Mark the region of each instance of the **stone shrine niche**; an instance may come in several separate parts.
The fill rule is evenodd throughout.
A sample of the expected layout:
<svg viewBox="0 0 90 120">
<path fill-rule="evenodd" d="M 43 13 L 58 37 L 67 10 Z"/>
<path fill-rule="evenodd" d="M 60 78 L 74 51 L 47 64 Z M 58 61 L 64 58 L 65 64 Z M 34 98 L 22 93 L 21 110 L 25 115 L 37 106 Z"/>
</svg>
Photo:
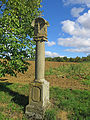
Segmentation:
<svg viewBox="0 0 90 120">
<path fill-rule="evenodd" d="M 46 41 L 47 39 L 47 26 L 49 26 L 49 23 L 47 21 L 40 17 L 36 18 L 32 23 L 33 28 L 34 26 L 34 37 L 36 41 L 36 37 L 37 38 L 43 37 Z"/>
</svg>

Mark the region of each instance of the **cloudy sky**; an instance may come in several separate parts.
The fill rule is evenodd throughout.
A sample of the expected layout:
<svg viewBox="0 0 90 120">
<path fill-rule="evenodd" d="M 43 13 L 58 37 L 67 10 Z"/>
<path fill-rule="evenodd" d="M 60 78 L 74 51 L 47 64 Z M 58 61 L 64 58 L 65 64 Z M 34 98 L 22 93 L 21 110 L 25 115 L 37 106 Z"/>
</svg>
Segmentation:
<svg viewBox="0 0 90 120">
<path fill-rule="evenodd" d="M 45 43 L 45 51 L 46 57 L 53 57 L 62 56 L 73 57 L 80 56 L 78 57 L 87 56 L 89 53 L 90 55 L 90 0 L 43 0 L 42 5 L 43 5 L 42 10 L 44 11 L 43 14 L 44 15 L 43 18 L 44 18 L 48 21 L 50 25 L 48 28 L 48 41 L 49 42 Z"/>
</svg>

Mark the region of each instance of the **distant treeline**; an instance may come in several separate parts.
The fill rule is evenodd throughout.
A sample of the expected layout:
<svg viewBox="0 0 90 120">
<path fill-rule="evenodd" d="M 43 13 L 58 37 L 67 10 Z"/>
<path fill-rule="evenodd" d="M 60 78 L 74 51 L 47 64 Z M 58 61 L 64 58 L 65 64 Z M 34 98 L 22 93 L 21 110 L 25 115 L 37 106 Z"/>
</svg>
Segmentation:
<svg viewBox="0 0 90 120">
<path fill-rule="evenodd" d="M 62 62 L 85 62 L 86 60 L 86 62 L 90 61 L 90 55 L 86 56 L 88 57 L 83 57 L 81 58 L 77 56 L 78 57 L 74 58 L 70 57 L 71 58 L 63 57 L 53 57 L 55 58 L 50 57 L 46 57 L 45 60 L 48 61 Z M 25 60 L 35 61 L 35 57 L 30 57 L 32 58 L 26 58 Z"/>
<path fill-rule="evenodd" d="M 81 58 L 77 56 L 78 57 L 74 58 L 70 57 L 71 58 L 63 57 L 55 57 L 53 58 L 49 57 L 45 58 L 46 61 L 50 61 L 61 62 L 82 62 L 86 61 L 86 62 L 90 61 L 90 55 L 86 56 L 88 57 L 83 57 Z"/>
</svg>

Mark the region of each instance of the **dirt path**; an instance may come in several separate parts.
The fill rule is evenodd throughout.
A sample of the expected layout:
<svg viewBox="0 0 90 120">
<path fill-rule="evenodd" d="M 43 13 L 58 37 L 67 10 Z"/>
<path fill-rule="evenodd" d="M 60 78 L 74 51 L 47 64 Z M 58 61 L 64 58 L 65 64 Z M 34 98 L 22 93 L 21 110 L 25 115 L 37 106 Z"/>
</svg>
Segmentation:
<svg viewBox="0 0 90 120">
<path fill-rule="evenodd" d="M 59 78 L 55 75 L 48 75 L 50 76 L 45 76 L 45 79 L 50 82 L 50 86 L 58 86 L 62 88 L 77 89 L 86 89 L 86 90 L 90 88 L 86 86 L 81 84 L 79 81 L 73 79 L 72 81 L 72 79 L 68 79 L 64 77 L 65 78 L 59 77 Z M 29 83 L 34 80 L 35 73 L 34 75 L 35 71 L 35 63 L 34 61 L 30 61 L 28 62 L 32 65 L 30 65 L 28 70 L 25 74 L 19 73 L 18 74 L 16 79 L 16 77 L 12 77 L 8 75 L 5 76 L 7 77 L 0 78 L 0 82 L 4 82 L 17 83 L 26 83 L 24 84 Z M 60 65 L 67 64 L 73 64 L 71 63 L 57 62 L 52 62 L 46 61 L 45 68 L 46 66 L 46 70 L 47 70 L 51 67 L 52 68 L 59 67 Z"/>
</svg>

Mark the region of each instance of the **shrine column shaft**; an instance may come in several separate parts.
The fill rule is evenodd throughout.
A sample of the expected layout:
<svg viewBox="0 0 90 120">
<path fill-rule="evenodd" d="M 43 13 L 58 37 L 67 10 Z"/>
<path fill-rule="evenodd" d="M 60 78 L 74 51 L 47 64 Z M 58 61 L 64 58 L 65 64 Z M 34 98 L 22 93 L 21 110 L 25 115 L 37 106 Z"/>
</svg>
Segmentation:
<svg viewBox="0 0 90 120">
<path fill-rule="evenodd" d="M 36 52 L 35 65 L 35 80 L 43 81 L 44 77 L 45 69 L 45 41 L 43 40 L 37 40 L 36 43 Z"/>
</svg>

